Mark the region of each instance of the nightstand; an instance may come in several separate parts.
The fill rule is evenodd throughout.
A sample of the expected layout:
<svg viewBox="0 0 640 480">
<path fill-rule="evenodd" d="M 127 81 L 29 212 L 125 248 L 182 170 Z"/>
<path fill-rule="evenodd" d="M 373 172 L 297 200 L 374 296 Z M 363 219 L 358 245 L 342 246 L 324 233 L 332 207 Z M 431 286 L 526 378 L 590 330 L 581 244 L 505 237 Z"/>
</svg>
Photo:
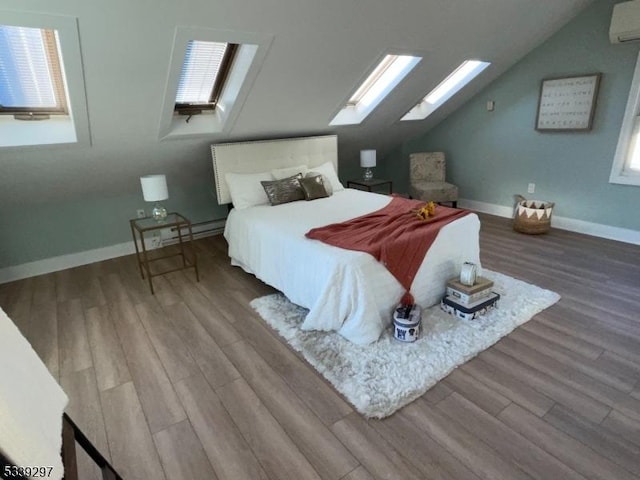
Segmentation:
<svg viewBox="0 0 640 480">
<path fill-rule="evenodd" d="M 387 185 L 389 194 L 393 193 L 392 192 L 392 180 L 376 179 L 367 180 L 361 179 L 356 179 L 352 180 L 347 180 L 347 188 L 351 188 L 351 187 L 362 190 L 373 192 L 376 187 L 381 187 Z"/>
<path fill-rule="evenodd" d="M 135 246 L 137 260 L 142 278 L 145 279 L 145 272 L 152 294 L 154 294 L 152 279 L 153 277 L 180 270 L 191 268 L 195 269 L 196 280 L 199 281 L 199 274 L 197 264 L 197 257 L 192 243 L 193 241 L 192 224 L 187 218 L 177 213 L 173 212 L 168 214 L 164 221 L 159 222 L 151 217 L 130 220 L 131 230 Z M 144 234 L 150 232 L 164 229 L 175 229 L 178 236 L 178 240 L 179 252 L 160 256 L 150 257 L 147 250 L 144 239 Z M 160 260 L 178 256 L 182 258 L 181 266 L 167 269 L 157 272 L 152 272 L 151 263 Z M 182 231 L 182 229 L 188 229 L 188 234 Z"/>
</svg>

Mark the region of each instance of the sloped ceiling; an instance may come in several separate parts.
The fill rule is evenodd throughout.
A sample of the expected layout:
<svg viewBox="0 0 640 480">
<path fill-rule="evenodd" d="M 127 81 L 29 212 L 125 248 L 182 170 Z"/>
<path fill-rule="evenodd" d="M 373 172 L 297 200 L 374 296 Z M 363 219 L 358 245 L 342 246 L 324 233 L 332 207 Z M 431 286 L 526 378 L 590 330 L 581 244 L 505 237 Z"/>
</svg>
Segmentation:
<svg viewBox="0 0 640 480">
<path fill-rule="evenodd" d="M 108 2 L 92 0 L 1 0 L 1 9 L 73 16 L 78 18 L 92 146 L 0 149 L 0 204 L 4 206 L 139 193 L 139 175 L 157 172 L 167 173 L 172 183 L 185 186 L 212 179 L 209 144 L 238 140 L 330 133 L 338 133 L 341 162 L 354 163 L 361 148 L 377 148 L 380 155 L 409 138 L 428 130 L 558 29 L 592 0 L 405 0 L 398 2 L 375 0 L 113 0 Z M 202 27 L 268 34 L 274 37 L 267 56 L 229 134 L 174 140 L 159 140 L 160 116 L 176 26 Z M 421 55 L 424 59 L 361 125 L 329 128 L 328 123 L 372 65 L 388 49 Z M 468 87 L 429 118 L 419 122 L 399 122 L 399 118 L 461 62 L 471 57 L 492 62 L 492 66 Z"/>
</svg>

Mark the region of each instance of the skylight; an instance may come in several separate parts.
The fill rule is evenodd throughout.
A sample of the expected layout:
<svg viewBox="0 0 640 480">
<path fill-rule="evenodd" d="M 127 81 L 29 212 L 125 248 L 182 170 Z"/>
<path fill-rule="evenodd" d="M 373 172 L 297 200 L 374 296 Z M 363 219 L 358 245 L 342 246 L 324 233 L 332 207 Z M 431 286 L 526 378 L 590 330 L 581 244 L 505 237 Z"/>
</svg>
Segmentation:
<svg viewBox="0 0 640 480">
<path fill-rule="evenodd" d="M 210 28 L 177 26 L 175 31 L 173 47 L 169 61 L 169 69 L 163 101 L 159 132 L 159 138 L 165 139 L 228 133 L 236 120 L 263 63 L 273 39 L 271 35 Z"/>
<path fill-rule="evenodd" d="M 365 80 L 355 91 L 347 103 L 333 119 L 329 125 L 360 124 L 378 105 L 400 82 L 417 64 L 422 58 L 405 55 L 386 55 Z"/>
<path fill-rule="evenodd" d="M 0 114 L 8 114 L 20 116 L 38 114 L 44 115 L 53 114 L 67 115 L 68 109 L 55 31 L 28 27 L 0 25 Z"/>
<path fill-rule="evenodd" d="M 60 144 L 89 146 L 91 141 L 85 92 L 85 86 L 77 17 L 61 15 L 51 15 L 0 10 L 0 149 Z"/>
<path fill-rule="evenodd" d="M 490 63 L 476 60 L 467 60 L 458 67 L 435 88 L 422 99 L 420 103 L 413 107 L 401 120 L 420 120 L 425 118 L 432 113 L 460 90 L 490 65 Z"/>
<path fill-rule="evenodd" d="M 179 112 L 185 110 L 189 111 L 215 108 L 217 102 L 225 82 L 237 45 L 228 43 L 192 40 L 188 42 L 180 77 L 175 103 L 175 109 Z"/>
</svg>

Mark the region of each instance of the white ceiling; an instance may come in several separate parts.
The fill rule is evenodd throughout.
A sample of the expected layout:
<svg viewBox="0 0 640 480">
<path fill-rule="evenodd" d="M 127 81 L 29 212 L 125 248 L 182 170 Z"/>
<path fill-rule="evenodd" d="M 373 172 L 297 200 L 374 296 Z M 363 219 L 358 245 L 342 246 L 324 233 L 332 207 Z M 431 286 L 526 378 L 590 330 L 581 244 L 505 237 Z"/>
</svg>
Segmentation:
<svg viewBox="0 0 640 480">
<path fill-rule="evenodd" d="M 139 192 L 139 175 L 156 172 L 168 173 L 172 182 L 186 186 L 213 177 L 208 146 L 214 142 L 337 132 L 342 161 L 354 161 L 360 148 L 377 148 L 380 153 L 428 130 L 558 29 L 592 0 L 405 0 L 397 2 L 374 0 L 113 0 L 108 2 L 92 0 L 0 0 L 0 9 L 74 16 L 78 19 L 92 142 L 90 147 L 56 147 L 0 150 L 0 205 L 70 200 L 87 196 L 110 196 Z M 160 115 L 176 26 L 205 27 L 270 35 L 274 39 L 230 134 L 175 140 L 159 140 Z M 329 128 L 328 123 L 373 64 L 388 50 L 418 54 L 424 59 L 361 125 Z M 475 58 L 492 62 L 492 67 L 425 121 L 399 123 L 399 118 L 465 59 Z"/>
</svg>

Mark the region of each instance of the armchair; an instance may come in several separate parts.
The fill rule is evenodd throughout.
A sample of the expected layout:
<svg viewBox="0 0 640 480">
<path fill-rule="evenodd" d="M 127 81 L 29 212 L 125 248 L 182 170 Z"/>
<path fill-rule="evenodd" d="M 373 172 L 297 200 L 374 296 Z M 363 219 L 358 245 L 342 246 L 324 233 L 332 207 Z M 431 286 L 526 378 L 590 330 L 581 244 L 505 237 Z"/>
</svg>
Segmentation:
<svg viewBox="0 0 640 480">
<path fill-rule="evenodd" d="M 423 201 L 433 201 L 438 203 L 445 202 L 451 202 L 453 208 L 457 208 L 458 190 L 457 186 L 446 182 L 445 179 L 445 156 L 443 152 L 422 152 L 410 154 L 410 183 L 409 192 L 411 197 Z"/>
</svg>

